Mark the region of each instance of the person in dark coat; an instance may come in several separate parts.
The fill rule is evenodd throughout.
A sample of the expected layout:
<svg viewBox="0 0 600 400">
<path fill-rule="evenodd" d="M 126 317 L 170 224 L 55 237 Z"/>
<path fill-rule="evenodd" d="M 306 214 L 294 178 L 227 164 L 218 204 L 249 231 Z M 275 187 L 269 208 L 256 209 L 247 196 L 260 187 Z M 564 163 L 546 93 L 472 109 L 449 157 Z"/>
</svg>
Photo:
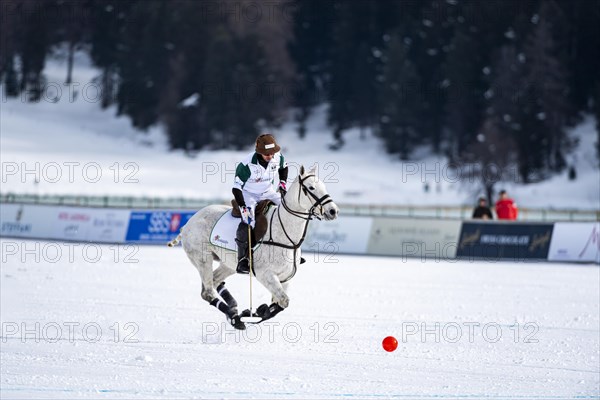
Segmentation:
<svg viewBox="0 0 600 400">
<path fill-rule="evenodd" d="M 474 219 L 482 219 L 486 220 L 489 219 L 493 219 L 493 216 L 491 210 L 487 205 L 487 201 L 484 197 L 480 197 L 479 200 L 478 206 L 474 209 L 472 217 Z"/>
</svg>

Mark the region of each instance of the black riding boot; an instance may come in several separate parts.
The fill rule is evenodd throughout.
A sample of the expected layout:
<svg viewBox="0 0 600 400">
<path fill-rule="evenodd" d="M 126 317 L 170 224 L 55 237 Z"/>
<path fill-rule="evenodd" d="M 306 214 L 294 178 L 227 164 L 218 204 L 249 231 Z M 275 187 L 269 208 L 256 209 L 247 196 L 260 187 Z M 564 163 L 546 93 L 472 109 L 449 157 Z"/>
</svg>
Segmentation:
<svg viewBox="0 0 600 400">
<path fill-rule="evenodd" d="M 236 272 L 242 274 L 249 274 L 248 244 L 248 225 L 243 222 L 239 224 L 236 234 L 236 239 L 235 239 L 237 246 L 238 258 L 238 262 Z"/>
</svg>

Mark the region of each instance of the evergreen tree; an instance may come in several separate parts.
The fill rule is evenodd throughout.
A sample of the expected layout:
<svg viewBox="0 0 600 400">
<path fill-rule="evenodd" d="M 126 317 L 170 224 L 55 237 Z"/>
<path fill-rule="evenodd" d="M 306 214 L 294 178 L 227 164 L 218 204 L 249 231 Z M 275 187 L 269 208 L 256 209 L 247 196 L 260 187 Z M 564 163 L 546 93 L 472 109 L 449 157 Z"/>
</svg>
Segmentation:
<svg viewBox="0 0 600 400">
<path fill-rule="evenodd" d="M 396 12 L 397 3 L 393 2 L 351 1 L 336 4 L 336 18 L 333 30 L 332 60 L 329 74 L 329 107 L 328 121 L 333 130 L 337 148 L 343 144 L 342 131 L 355 126 L 365 128 L 374 125 L 377 117 L 377 81 L 381 74 L 381 58 L 385 35 L 398 23 L 392 17 Z"/>
<path fill-rule="evenodd" d="M 375 121 L 378 107 L 376 81 L 375 60 L 372 59 L 371 52 L 367 43 L 363 41 L 358 46 L 355 53 L 357 61 L 353 70 L 352 78 L 349 84 L 353 97 L 350 106 L 353 123 L 360 128 L 362 138 L 364 138 L 364 129 L 372 127 Z"/>
<path fill-rule="evenodd" d="M 300 137 L 304 137 L 306 132 L 306 122 L 311 112 L 312 108 L 326 100 L 324 96 L 325 89 L 328 79 L 327 72 L 331 58 L 332 34 L 332 29 L 334 18 L 334 2 L 315 0 L 297 1 L 294 16 L 293 30 L 294 34 L 289 44 L 289 51 L 296 67 L 297 74 L 294 82 L 293 105 L 298 108 L 295 118 L 298 123 L 298 132 Z"/>
<path fill-rule="evenodd" d="M 494 56 L 491 71 L 492 80 L 487 94 L 489 106 L 486 111 L 489 120 L 493 125 L 493 130 L 503 137 L 508 138 L 524 135 L 522 123 L 525 91 L 524 84 L 524 56 L 517 53 L 517 49 L 512 45 L 505 45 L 498 50 Z"/>
<path fill-rule="evenodd" d="M 92 3 L 91 12 L 90 56 L 95 65 L 99 67 L 103 73 L 97 78 L 102 88 L 101 108 L 105 108 L 117 102 L 118 84 L 120 80 L 119 71 L 119 65 L 123 58 L 127 56 L 121 53 L 126 49 L 123 40 L 127 24 L 134 21 L 133 10 L 137 2 L 131 1 L 100 0 Z"/>
<path fill-rule="evenodd" d="M 45 85 L 45 81 L 42 73 L 45 65 L 46 56 L 50 49 L 52 37 L 51 30 L 53 26 L 47 17 L 47 13 L 53 3 L 35 2 L 23 2 L 23 14 L 22 41 L 19 45 L 19 49 L 17 53 L 21 61 L 21 79 L 19 87 L 20 92 L 28 91 L 28 101 L 39 101 Z"/>
<path fill-rule="evenodd" d="M 409 59 L 407 55 L 407 49 L 400 37 L 394 36 L 389 45 L 384 72 L 384 77 L 380 93 L 381 114 L 379 118 L 379 132 L 386 144 L 387 152 L 399 154 L 401 159 L 408 159 L 412 150 L 420 141 L 423 124 L 421 123 L 422 101 L 419 97 L 421 83 L 416 68 Z"/>
<path fill-rule="evenodd" d="M 483 100 L 483 90 L 480 78 L 483 65 L 478 47 L 474 39 L 461 29 L 457 29 L 450 45 L 443 68 L 447 95 L 445 109 L 445 124 L 450 134 L 450 157 L 454 160 L 458 160 L 468 145 L 474 141 L 481 123 Z"/>
<path fill-rule="evenodd" d="M 600 31 L 597 26 L 600 16 L 600 2 L 587 0 L 559 0 L 554 2 L 556 7 L 555 13 L 561 12 L 562 16 L 559 26 L 553 26 L 553 32 L 556 40 L 560 40 L 559 45 L 566 58 L 566 65 L 569 77 L 570 98 L 575 110 L 591 111 L 590 107 L 593 103 L 589 100 L 595 97 L 594 89 L 600 81 L 600 75 L 596 72 L 600 70 Z"/>
<path fill-rule="evenodd" d="M 259 132 L 261 119 L 267 124 L 274 121 L 273 108 L 268 92 L 268 79 L 269 73 L 264 53 L 253 36 L 239 38 L 223 25 L 213 32 L 208 50 L 211 57 L 210 62 L 206 63 L 203 74 L 202 111 L 206 116 L 206 128 L 211 134 L 212 142 L 219 148 L 230 147 L 241 148 L 253 142 Z"/>
<path fill-rule="evenodd" d="M 535 179 L 543 178 L 547 171 L 559 171 L 566 166 L 564 155 L 571 148 L 571 142 L 565 133 L 565 129 L 571 109 L 569 102 L 569 94 L 567 74 L 553 35 L 553 28 L 562 22 L 562 16 L 553 0 L 542 2 L 539 13 L 539 20 L 526 40 L 524 54 L 526 60 L 525 67 L 525 84 L 527 89 L 523 119 L 524 125 L 524 131 L 528 137 L 519 138 L 520 144 L 522 178 L 528 181 L 532 172 L 537 172 Z"/>
<path fill-rule="evenodd" d="M 595 97 L 593 101 L 594 107 L 594 112 L 596 120 L 597 142 L 596 142 L 598 162 L 598 166 L 600 167 L 600 82 L 596 83 Z"/>
<path fill-rule="evenodd" d="M 167 1 L 137 2 L 132 8 L 129 21 L 125 24 L 119 51 L 118 67 L 120 82 L 117 96 L 119 114 L 127 114 L 132 120 L 133 126 L 143 130 L 158 122 L 159 118 L 158 106 L 168 74 L 169 50 L 167 46 L 169 42 L 170 25 L 168 19 L 169 11 Z"/>
<path fill-rule="evenodd" d="M 6 65 L 4 71 L 4 78 L 5 92 L 8 97 L 14 97 L 18 96 L 19 92 L 19 88 L 17 72 L 16 72 L 14 64 L 14 56 L 12 56 L 5 61 Z"/>
</svg>

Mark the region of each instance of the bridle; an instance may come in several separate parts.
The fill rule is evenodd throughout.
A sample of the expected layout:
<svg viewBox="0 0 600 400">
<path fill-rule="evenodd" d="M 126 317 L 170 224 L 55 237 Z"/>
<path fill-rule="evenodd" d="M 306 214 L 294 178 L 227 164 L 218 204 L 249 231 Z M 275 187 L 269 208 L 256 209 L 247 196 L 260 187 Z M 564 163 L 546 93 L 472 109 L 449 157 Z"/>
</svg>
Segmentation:
<svg viewBox="0 0 600 400">
<path fill-rule="evenodd" d="M 297 271 L 296 258 L 297 251 L 301 246 L 306 236 L 308 226 L 308 222 L 314 218 L 321 220 L 321 218 L 315 211 L 319 207 L 321 216 L 323 215 L 323 206 L 334 201 L 328 193 L 319 197 L 303 182 L 310 177 L 317 177 L 313 174 L 299 177 L 300 190 L 298 192 L 298 204 L 300 201 L 300 197 L 303 193 L 307 197 L 315 200 L 308 211 L 304 212 L 291 209 L 287 204 L 284 195 L 281 199 L 281 204 L 286 211 L 292 215 L 305 221 L 304 227 L 301 239 L 296 244 L 289 236 L 281 219 L 280 212 L 281 208 L 277 207 L 277 212 L 272 213 L 269 224 L 269 240 L 262 240 L 262 244 L 275 246 L 293 250 L 293 270 L 291 275 L 280 283 L 284 283 L 293 278 Z M 276 213 L 279 221 L 285 235 L 291 244 L 285 244 L 273 241 L 272 234 L 273 219 Z"/>
<path fill-rule="evenodd" d="M 306 185 L 304 182 L 307 179 L 311 177 L 317 177 L 313 174 L 304 177 L 300 176 L 299 179 L 301 190 L 298 191 L 298 204 L 300 201 L 300 197 L 303 192 L 307 197 L 311 197 L 316 201 L 312 205 L 308 212 L 304 212 L 293 210 L 288 206 L 285 200 L 285 196 L 282 197 L 281 203 L 285 210 L 291 214 L 297 217 L 308 221 L 312 220 L 313 217 L 321 220 L 319 214 L 315 213 L 316 208 L 319 207 L 320 209 L 320 216 L 323 215 L 323 206 L 334 201 L 329 194 L 326 194 L 321 197 L 319 197 L 312 192 Z"/>
</svg>

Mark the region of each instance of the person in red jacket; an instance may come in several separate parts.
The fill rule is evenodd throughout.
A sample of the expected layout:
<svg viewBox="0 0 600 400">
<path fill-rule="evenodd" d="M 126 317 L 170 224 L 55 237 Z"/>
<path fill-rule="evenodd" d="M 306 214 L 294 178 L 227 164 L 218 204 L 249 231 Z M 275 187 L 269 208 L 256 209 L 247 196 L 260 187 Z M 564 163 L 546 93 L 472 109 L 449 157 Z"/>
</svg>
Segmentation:
<svg viewBox="0 0 600 400">
<path fill-rule="evenodd" d="M 512 199 L 508 197 L 507 193 L 504 189 L 499 192 L 499 199 L 496 203 L 496 213 L 499 220 L 517 220 L 518 210 L 516 205 Z"/>
</svg>

